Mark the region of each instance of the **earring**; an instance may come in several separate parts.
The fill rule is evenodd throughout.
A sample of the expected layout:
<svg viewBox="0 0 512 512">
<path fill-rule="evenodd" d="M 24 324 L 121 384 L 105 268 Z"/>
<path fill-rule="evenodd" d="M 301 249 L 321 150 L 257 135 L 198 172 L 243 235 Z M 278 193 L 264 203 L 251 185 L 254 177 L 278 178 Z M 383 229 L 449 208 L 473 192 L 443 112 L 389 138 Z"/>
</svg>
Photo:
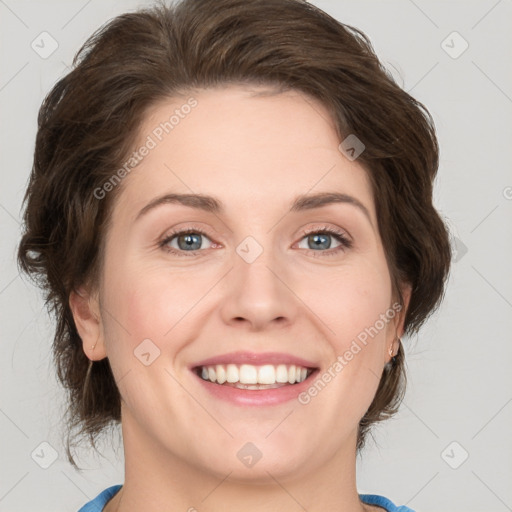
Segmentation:
<svg viewBox="0 0 512 512">
<path fill-rule="evenodd" d="M 393 344 L 389 347 L 388 353 L 393 358 L 393 362 L 395 360 L 396 354 L 394 353 Z M 398 340 L 399 346 L 397 352 L 397 354 L 400 346 L 401 340 L 399 337 L 398 337 L 395 339 Z"/>
</svg>

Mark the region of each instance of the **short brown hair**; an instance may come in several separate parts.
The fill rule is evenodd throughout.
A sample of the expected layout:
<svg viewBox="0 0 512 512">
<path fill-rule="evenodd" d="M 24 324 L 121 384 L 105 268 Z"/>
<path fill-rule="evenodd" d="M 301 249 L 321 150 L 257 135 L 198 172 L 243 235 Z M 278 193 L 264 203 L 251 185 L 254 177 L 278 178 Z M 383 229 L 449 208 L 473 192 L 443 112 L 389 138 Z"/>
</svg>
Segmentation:
<svg viewBox="0 0 512 512">
<path fill-rule="evenodd" d="M 93 191 L 104 184 L 130 153 L 147 109 L 160 100 L 198 89 L 234 84 L 269 85 L 285 90 L 298 90 L 320 101 L 332 114 L 340 140 L 353 133 L 366 147 L 358 160 L 368 172 L 372 185 L 380 232 L 394 288 L 401 303 L 400 283 L 410 283 L 412 292 L 404 323 L 406 335 L 416 331 L 441 302 L 451 257 L 448 231 L 432 203 L 433 182 L 438 168 L 438 148 L 433 120 L 424 106 L 399 87 L 379 61 L 368 38 L 360 30 L 341 23 L 311 4 L 298 0 L 184 0 L 170 7 L 162 3 L 114 18 L 91 36 L 74 58 L 73 69 L 57 82 L 45 99 L 39 112 L 34 161 L 25 198 L 24 228 L 17 259 L 22 270 L 32 275 L 46 292 L 46 303 L 57 318 L 53 353 L 59 379 L 68 391 L 68 460 L 76 466 L 69 450 L 71 437 L 87 434 L 94 447 L 94 438 L 108 426 L 120 421 L 120 396 L 107 357 L 90 368 L 69 305 L 69 293 L 85 283 L 96 288 L 101 269 L 105 230 L 120 186 L 99 201 Z M 386 365 L 376 395 L 359 425 L 357 449 L 361 449 L 370 426 L 396 412 L 405 392 L 404 353 L 401 347 L 393 364 Z"/>
</svg>

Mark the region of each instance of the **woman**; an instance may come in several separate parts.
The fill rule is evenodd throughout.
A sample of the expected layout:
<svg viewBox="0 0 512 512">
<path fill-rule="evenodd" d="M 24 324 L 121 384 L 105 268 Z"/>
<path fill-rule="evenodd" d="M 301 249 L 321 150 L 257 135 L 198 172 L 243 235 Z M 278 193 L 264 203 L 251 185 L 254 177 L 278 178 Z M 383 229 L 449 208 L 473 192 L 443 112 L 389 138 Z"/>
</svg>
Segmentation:
<svg viewBox="0 0 512 512">
<path fill-rule="evenodd" d="M 76 57 L 74 69 L 56 84 L 41 107 L 33 168 L 26 196 L 25 231 L 19 250 L 20 266 L 40 280 L 58 320 L 53 349 L 59 378 L 69 392 L 68 458 L 72 464 L 71 440 L 83 433 L 93 441 L 108 425 L 121 423 L 125 458 L 125 483 L 108 488 L 80 511 L 265 510 L 411 511 L 383 496 L 358 494 L 356 487 L 356 454 L 361 450 L 371 426 L 397 411 L 405 389 L 403 335 L 416 332 L 442 299 L 450 261 L 449 233 L 432 204 L 432 188 L 438 165 L 438 148 L 432 119 L 424 107 L 396 85 L 382 67 L 363 33 L 340 23 L 317 8 L 299 0 L 185 0 L 172 7 L 161 6 L 117 17 L 91 38 Z"/>
</svg>

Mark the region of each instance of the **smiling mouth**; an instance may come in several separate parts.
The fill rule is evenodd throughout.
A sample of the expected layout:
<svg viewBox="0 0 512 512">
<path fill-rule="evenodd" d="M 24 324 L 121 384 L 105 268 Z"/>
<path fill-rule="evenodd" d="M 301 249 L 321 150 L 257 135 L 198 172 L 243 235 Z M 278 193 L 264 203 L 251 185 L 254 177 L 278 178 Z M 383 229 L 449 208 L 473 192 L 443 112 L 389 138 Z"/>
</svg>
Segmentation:
<svg viewBox="0 0 512 512">
<path fill-rule="evenodd" d="M 272 389 L 299 384 L 309 378 L 317 369 L 294 365 L 279 364 L 277 365 L 268 364 L 259 366 L 247 364 L 221 364 L 215 365 L 199 366 L 193 369 L 201 379 L 218 385 L 232 387 L 245 390 L 257 390 Z"/>
</svg>

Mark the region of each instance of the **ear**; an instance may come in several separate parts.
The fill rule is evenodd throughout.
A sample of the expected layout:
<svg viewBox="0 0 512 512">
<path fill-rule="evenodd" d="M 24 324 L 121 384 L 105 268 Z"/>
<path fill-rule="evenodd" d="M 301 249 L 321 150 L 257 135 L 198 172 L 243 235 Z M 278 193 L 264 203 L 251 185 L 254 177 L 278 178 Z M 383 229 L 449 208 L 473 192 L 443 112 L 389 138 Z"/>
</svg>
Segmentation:
<svg viewBox="0 0 512 512">
<path fill-rule="evenodd" d="M 69 299 L 69 303 L 73 316 L 76 327 L 82 341 L 83 351 L 90 360 L 101 360 L 107 356 L 105 347 L 102 322 L 100 312 L 99 298 L 95 295 L 92 295 L 83 287 L 78 290 L 73 290 L 70 295 Z"/>
<path fill-rule="evenodd" d="M 392 345 L 394 354 L 398 353 L 399 343 L 398 338 L 402 338 L 404 331 L 404 325 L 406 313 L 408 309 L 412 292 L 412 286 L 408 283 L 401 284 L 401 291 L 403 299 L 403 306 L 390 323 L 388 341 L 386 348 L 386 362 L 390 362 L 391 357 L 388 351 L 390 345 Z"/>
</svg>

